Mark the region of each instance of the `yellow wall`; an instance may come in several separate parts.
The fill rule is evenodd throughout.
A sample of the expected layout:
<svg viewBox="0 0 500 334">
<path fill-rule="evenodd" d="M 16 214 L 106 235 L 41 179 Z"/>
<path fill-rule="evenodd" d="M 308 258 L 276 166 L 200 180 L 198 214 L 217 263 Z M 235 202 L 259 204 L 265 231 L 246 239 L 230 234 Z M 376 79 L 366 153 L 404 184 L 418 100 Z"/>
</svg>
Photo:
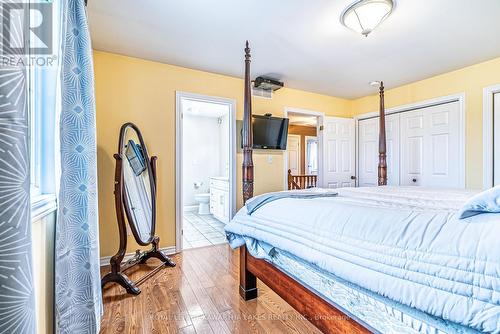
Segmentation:
<svg viewBox="0 0 500 334">
<path fill-rule="evenodd" d="M 482 141 L 482 128 L 483 88 L 489 86 L 500 83 L 500 57 L 492 60 L 471 66 L 389 90 L 385 94 L 386 108 L 408 104 L 438 97 L 460 93 L 465 93 L 466 111 L 466 187 L 471 188 L 482 188 L 482 154 L 483 150 Z M 352 101 L 352 115 L 360 114 L 377 110 L 378 102 L 378 95 L 373 95 Z"/>
<path fill-rule="evenodd" d="M 53 333 L 53 321 L 54 283 L 53 271 L 54 269 L 54 232 L 56 217 L 56 213 L 54 212 L 38 220 L 33 222 L 32 227 L 33 268 L 36 298 L 37 333 L 42 334 L 48 333 Z"/>
<path fill-rule="evenodd" d="M 99 201 L 101 244 L 101 256 L 109 256 L 114 254 L 118 246 L 118 236 L 115 215 L 113 194 L 114 166 L 113 154 L 116 150 L 119 128 L 125 121 L 132 121 L 142 129 L 150 152 L 159 157 L 158 224 L 157 233 L 161 238 L 162 247 L 173 246 L 175 242 L 175 91 L 182 91 L 236 99 L 237 105 L 237 119 L 241 119 L 243 112 L 243 83 L 241 79 L 169 65 L 97 51 L 94 51 L 96 90 L 99 179 Z M 500 83 L 500 58 L 492 60 L 386 91 L 386 104 L 387 108 L 458 93 L 465 93 L 466 109 L 466 183 L 468 188 L 482 188 L 482 93 L 485 86 Z M 328 115 L 348 117 L 377 110 L 379 96 L 373 95 L 354 100 L 348 100 L 285 88 L 276 93 L 272 100 L 253 98 L 253 110 L 255 114 L 271 113 L 275 115 L 282 115 L 285 106 L 320 111 Z M 275 152 L 254 153 L 255 173 L 255 194 L 283 189 L 283 153 Z M 241 179 L 241 154 L 237 154 L 237 179 Z M 129 237 L 129 252 L 137 248 L 133 238 Z M 238 182 L 238 207 L 241 206 L 241 184 Z M 268 164 L 267 155 L 273 155 L 273 164 Z"/>
<path fill-rule="evenodd" d="M 96 96 L 99 185 L 99 209 L 101 244 L 101 256 L 109 256 L 114 254 L 118 247 L 118 235 L 113 198 L 114 164 L 113 154 L 116 153 L 119 128 L 124 122 L 131 121 L 137 124 L 143 133 L 150 153 L 158 156 L 158 219 L 157 234 L 161 237 L 161 247 L 173 246 L 175 242 L 175 91 L 182 91 L 235 99 L 237 104 L 237 119 L 242 119 L 243 111 L 243 80 L 236 78 L 169 65 L 102 52 L 94 51 Z M 292 89 L 285 88 L 278 91 L 271 100 L 253 98 L 253 110 L 255 114 L 271 113 L 275 115 L 282 115 L 285 106 L 320 111 L 333 116 L 349 116 L 351 112 L 351 101 Z M 254 158 L 256 180 L 255 194 L 283 189 L 283 153 L 255 153 Z M 238 179 L 241 179 L 241 154 L 238 154 L 237 167 Z M 137 248 L 133 238 L 129 237 L 129 252 Z M 241 206 L 241 184 L 238 182 L 238 207 Z M 273 163 L 268 165 L 267 158 L 269 154 L 273 155 Z"/>
</svg>

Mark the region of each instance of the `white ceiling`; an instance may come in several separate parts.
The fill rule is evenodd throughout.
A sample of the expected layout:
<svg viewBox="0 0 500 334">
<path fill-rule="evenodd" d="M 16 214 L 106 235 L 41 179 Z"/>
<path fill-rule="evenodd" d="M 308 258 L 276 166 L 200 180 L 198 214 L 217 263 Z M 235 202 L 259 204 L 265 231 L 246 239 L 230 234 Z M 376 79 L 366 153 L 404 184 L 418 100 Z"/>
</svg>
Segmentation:
<svg viewBox="0 0 500 334">
<path fill-rule="evenodd" d="M 397 0 L 395 11 L 381 26 L 366 38 L 342 26 L 339 21 L 340 13 L 354 0 L 211 0 L 89 0 L 89 17 L 94 49 L 101 50 L 243 78 L 243 49 L 246 38 L 250 41 L 252 50 L 252 76 L 271 75 L 284 81 L 286 86 L 346 98 L 354 98 L 375 93 L 376 89 L 367 84 L 374 80 L 383 80 L 388 88 L 411 82 L 500 56 L 500 0 Z"/>
<path fill-rule="evenodd" d="M 294 114 L 290 113 L 288 114 L 289 124 L 292 125 L 307 126 L 311 126 L 316 127 L 317 125 L 317 117 L 313 116 L 305 116 L 301 114 Z"/>
</svg>

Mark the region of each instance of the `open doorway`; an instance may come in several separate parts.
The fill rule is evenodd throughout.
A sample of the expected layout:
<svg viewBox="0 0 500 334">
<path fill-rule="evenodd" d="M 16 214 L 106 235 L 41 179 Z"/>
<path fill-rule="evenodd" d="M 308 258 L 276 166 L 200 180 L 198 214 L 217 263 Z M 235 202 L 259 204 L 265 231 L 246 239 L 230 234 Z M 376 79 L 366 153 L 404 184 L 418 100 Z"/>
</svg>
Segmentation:
<svg viewBox="0 0 500 334">
<path fill-rule="evenodd" d="M 317 112 L 299 109 L 285 108 L 285 115 L 289 120 L 287 151 L 285 157 L 285 189 L 289 188 L 289 180 L 294 179 L 300 187 L 305 188 L 316 186 L 320 186 L 321 178 L 321 161 L 322 163 L 320 129 L 324 114 Z"/>
<path fill-rule="evenodd" d="M 180 251 L 185 249 L 209 246 L 226 242 L 224 231 L 225 224 L 229 222 L 235 210 L 235 102 L 229 99 L 179 92 L 177 94 L 176 173 L 176 250 Z"/>
</svg>

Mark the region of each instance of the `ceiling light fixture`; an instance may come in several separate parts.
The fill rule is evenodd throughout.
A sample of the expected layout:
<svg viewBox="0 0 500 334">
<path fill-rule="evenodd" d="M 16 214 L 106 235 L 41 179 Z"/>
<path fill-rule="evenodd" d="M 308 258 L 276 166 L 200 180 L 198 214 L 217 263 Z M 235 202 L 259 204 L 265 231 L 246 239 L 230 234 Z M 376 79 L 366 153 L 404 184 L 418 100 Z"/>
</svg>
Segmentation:
<svg viewBox="0 0 500 334">
<path fill-rule="evenodd" d="M 366 37 L 391 14 L 394 8 L 394 0 L 360 0 L 355 2 L 345 9 L 342 14 L 340 20 L 343 25 L 356 32 L 360 33 Z"/>
</svg>

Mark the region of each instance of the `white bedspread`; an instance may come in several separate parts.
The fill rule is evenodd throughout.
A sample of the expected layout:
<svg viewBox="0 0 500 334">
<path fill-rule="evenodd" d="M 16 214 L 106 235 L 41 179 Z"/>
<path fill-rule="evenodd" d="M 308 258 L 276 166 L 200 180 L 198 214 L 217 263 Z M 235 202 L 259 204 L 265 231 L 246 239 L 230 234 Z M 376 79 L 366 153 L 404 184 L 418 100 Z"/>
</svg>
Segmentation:
<svg viewBox="0 0 500 334">
<path fill-rule="evenodd" d="M 237 247 L 254 239 L 262 241 L 301 258 L 341 278 L 389 298 L 433 315 L 486 332 L 500 333 L 500 214 L 485 214 L 462 220 L 457 220 L 456 211 L 466 200 L 476 193 L 471 191 L 442 191 L 410 187 L 375 187 L 371 188 L 339 188 L 339 196 L 334 198 L 298 199 L 282 199 L 266 204 L 249 216 L 244 207 L 226 227 L 230 244 Z"/>
</svg>

